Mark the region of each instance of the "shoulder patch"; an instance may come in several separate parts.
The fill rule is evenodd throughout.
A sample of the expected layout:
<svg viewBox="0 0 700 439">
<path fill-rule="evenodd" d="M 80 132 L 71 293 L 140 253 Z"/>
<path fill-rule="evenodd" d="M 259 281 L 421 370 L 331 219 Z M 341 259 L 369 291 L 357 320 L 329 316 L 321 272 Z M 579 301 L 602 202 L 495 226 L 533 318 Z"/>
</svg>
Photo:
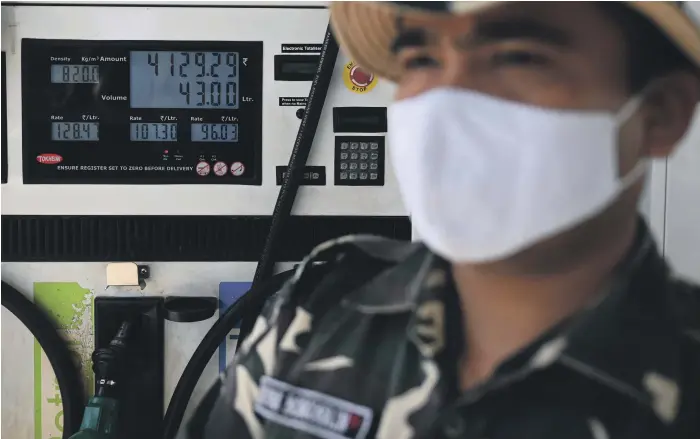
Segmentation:
<svg viewBox="0 0 700 439">
<path fill-rule="evenodd" d="M 297 431 L 302 431 L 323 439 L 365 439 L 372 425 L 373 412 L 369 407 L 363 406 L 309 389 L 301 388 L 267 376 L 262 376 L 260 383 L 260 390 L 255 405 L 255 410 L 258 415 L 267 420 Z"/>
</svg>

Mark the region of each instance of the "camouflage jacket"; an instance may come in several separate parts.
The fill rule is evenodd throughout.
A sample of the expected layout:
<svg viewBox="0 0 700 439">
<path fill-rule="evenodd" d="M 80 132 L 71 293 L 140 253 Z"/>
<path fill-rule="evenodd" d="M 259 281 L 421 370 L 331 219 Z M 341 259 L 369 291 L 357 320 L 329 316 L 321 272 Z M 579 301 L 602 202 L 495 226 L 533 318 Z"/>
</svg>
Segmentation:
<svg viewBox="0 0 700 439">
<path fill-rule="evenodd" d="M 674 278 L 643 225 L 633 250 L 619 269 L 614 285 L 603 300 L 543 335 L 540 339 L 504 362 L 487 382 L 466 392 L 459 392 L 457 364 L 464 350 L 462 315 L 447 263 L 421 245 L 364 236 L 345 237 L 319 246 L 301 265 L 260 317 L 236 358 L 210 392 L 215 402 L 199 409 L 199 425 L 190 429 L 190 439 L 406 439 L 410 438 L 519 439 L 700 439 L 700 290 Z M 318 275 L 317 260 L 331 260 Z"/>
</svg>

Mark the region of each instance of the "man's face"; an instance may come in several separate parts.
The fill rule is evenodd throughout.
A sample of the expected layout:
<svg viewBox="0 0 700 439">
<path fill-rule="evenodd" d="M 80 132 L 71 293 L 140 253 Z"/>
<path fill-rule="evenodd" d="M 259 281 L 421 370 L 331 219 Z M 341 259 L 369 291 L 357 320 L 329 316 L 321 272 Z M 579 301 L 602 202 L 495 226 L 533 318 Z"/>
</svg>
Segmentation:
<svg viewBox="0 0 700 439">
<path fill-rule="evenodd" d="M 504 5 L 469 16 L 416 20 L 406 16 L 401 26 L 402 31 L 396 42 L 396 53 L 404 72 L 398 84 L 397 99 L 412 97 L 435 88 L 448 86 L 469 89 L 506 99 L 548 108 L 605 111 L 616 113 L 631 97 L 627 81 L 627 51 L 625 35 L 612 19 L 595 3 L 579 2 L 509 2 Z M 568 269 L 596 250 L 596 246 L 627 225 L 635 215 L 637 202 L 643 186 L 641 182 L 629 190 L 616 204 L 593 220 L 533 247 L 510 259 L 495 265 L 513 271 L 544 273 Z M 645 104 L 621 129 L 619 142 L 620 174 L 626 174 L 643 156 L 668 154 L 688 126 L 676 127 L 674 132 L 659 132 L 659 115 L 664 105 L 664 91 L 662 86 L 662 96 L 652 105 Z M 676 119 L 690 118 L 691 111 L 686 115 L 675 115 Z"/>
</svg>

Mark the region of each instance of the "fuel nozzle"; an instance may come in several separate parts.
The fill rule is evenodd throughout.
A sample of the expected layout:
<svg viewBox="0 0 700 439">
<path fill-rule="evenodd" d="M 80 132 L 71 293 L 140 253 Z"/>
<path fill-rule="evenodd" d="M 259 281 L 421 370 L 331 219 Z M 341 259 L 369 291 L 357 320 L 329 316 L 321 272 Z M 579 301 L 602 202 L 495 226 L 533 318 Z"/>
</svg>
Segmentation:
<svg viewBox="0 0 700 439">
<path fill-rule="evenodd" d="M 95 395 L 90 398 L 85 409 L 80 429 L 71 439 L 115 439 L 117 435 L 117 427 L 119 412 L 119 401 L 117 397 L 118 384 L 120 382 L 129 342 L 137 328 L 139 320 L 129 320 L 121 324 L 116 334 L 107 347 L 95 350 L 92 355 L 93 367 L 97 380 Z"/>
<path fill-rule="evenodd" d="M 93 370 L 97 379 L 95 396 L 116 397 L 116 393 L 121 379 L 121 374 L 126 357 L 126 353 L 128 349 L 128 342 L 136 331 L 138 324 L 138 320 L 132 319 L 121 324 L 116 334 L 107 347 L 98 349 L 94 351 L 92 356 L 93 364 Z"/>
</svg>

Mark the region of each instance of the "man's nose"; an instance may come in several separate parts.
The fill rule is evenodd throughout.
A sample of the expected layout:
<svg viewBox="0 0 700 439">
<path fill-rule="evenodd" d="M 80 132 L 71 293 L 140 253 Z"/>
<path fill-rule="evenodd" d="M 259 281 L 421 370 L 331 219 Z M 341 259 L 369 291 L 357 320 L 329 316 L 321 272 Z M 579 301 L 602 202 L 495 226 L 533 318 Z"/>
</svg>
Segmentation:
<svg viewBox="0 0 700 439">
<path fill-rule="evenodd" d="M 435 80 L 440 86 L 447 87 L 475 89 L 480 87 L 480 81 L 474 68 L 473 55 L 466 50 L 455 47 L 454 41 L 443 43 L 439 54 L 441 67 L 436 74 Z"/>
</svg>

